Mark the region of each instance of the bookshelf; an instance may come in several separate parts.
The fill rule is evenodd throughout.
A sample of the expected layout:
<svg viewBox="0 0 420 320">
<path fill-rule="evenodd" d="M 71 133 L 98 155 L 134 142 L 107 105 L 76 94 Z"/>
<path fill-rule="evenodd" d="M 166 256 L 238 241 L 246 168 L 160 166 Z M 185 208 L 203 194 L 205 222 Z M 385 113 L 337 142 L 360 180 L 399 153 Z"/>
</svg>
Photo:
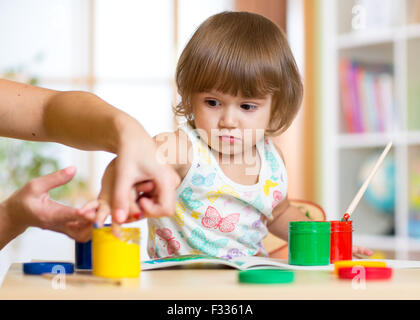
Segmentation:
<svg viewBox="0 0 420 320">
<path fill-rule="evenodd" d="M 393 147 L 388 156 L 393 162 L 394 174 L 386 177 L 393 177 L 394 183 L 382 179 L 382 187 L 394 186 L 394 201 L 388 213 L 374 205 L 364 196 L 353 216 L 354 232 L 354 243 L 386 252 L 387 257 L 402 259 L 420 259 L 420 0 L 322 0 L 320 12 L 322 23 L 322 72 L 320 76 L 322 84 L 322 181 L 322 204 L 327 214 L 327 219 L 340 219 L 360 186 L 362 168 L 366 166 L 366 161 L 381 152 L 389 140 L 393 140 Z M 366 125 L 355 131 L 357 119 Z M 379 85 L 381 77 L 388 78 L 388 84 Z M 343 61 L 347 62 L 347 68 L 343 68 Z M 392 111 L 386 111 L 391 105 Z"/>
</svg>

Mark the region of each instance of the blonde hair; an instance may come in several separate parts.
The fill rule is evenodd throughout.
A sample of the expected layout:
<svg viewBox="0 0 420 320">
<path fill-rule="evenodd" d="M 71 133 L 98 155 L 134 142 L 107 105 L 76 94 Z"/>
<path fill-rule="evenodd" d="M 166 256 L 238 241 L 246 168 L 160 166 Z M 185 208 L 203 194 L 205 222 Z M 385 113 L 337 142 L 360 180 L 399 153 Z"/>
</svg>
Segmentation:
<svg viewBox="0 0 420 320">
<path fill-rule="evenodd" d="M 180 57 L 176 71 L 176 82 L 179 93 L 182 99 L 181 103 L 173 108 L 176 116 L 184 116 L 194 128 L 194 122 L 191 103 L 193 94 L 206 91 L 215 90 L 233 95 L 241 94 L 245 97 L 262 97 L 272 93 L 271 117 L 266 133 L 274 135 L 282 132 L 288 128 L 296 115 L 301 103 L 303 92 L 303 87 L 297 66 L 285 36 L 281 29 L 271 21 L 260 15 L 247 12 L 223 12 L 210 17 L 201 24 L 187 44 Z"/>
</svg>

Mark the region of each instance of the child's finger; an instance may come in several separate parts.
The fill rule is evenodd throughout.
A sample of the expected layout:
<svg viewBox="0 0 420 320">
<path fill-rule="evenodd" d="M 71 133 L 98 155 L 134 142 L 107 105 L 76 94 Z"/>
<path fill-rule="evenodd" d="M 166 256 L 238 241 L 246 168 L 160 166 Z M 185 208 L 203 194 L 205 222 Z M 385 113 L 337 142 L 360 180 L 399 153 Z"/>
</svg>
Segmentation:
<svg viewBox="0 0 420 320">
<path fill-rule="evenodd" d="M 96 215 L 96 223 L 97 227 L 102 227 L 107 217 L 110 213 L 111 211 L 109 205 L 108 205 L 105 203 L 101 203 L 98 208 Z"/>
<path fill-rule="evenodd" d="M 357 254 L 369 256 L 373 254 L 373 251 L 367 248 L 366 248 L 359 246 L 353 246 L 352 251 L 354 252 L 352 253 L 357 255 Z"/>
<path fill-rule="evenodd" d="M 83 205 L 79 210 L 79 212 L 83 214 L 88 211 L 91 211 L 93 209 L 97 209 L 97 208 L 99 205 L 99 201 L 97 200 L 92 200 Z"/>
<path fill-rule="evenodd" d="M 156 198 L 154 199 L 150 199 L 144 197 L 140 199 L 140 207 L 147 215 L 152 216 L 170 216 L 174 213 L 175 209 L 175 189 L 169 180 L 162 179 L 156 186 L 156 192 L 155 190 Z"/>
<path fill-rule="evenodd" d="M 152 192 L 155 186 L 154 182 L 150 180 L 149 180 L 136 184 L 135 188 L 137 193 L 147 193 Z"/>
<path fill-rule="evenodd" d="M 94 200 L 85 204 L 82 208 L 78 209 L 77 213 L 82 216 L 91 221 L 95 221 L 96 217 L 96 213 L 97 209 L 99 206 L 99 202 L 98 200 Z"/>
<path fill-rule="evenodd" d="M 163 215 L 159 209 L 159 206 L 155 204 L 153 199 L 145 197 L 141 197 L 143 198 L 140 198 L 139 203 L 141 209 L 144 214 L 145 215 L 151 217 L 156 217 L 163 216 Z"/>
<path fill-rule="evenodd" d="M 128 219 L 127 218 L 126 223 L 129 223 L 137 221 L 142 219 L 146 217 L 144 216 L 143 212 L 139 211 L 139 212 L 130 213 Z"/>
</svg>

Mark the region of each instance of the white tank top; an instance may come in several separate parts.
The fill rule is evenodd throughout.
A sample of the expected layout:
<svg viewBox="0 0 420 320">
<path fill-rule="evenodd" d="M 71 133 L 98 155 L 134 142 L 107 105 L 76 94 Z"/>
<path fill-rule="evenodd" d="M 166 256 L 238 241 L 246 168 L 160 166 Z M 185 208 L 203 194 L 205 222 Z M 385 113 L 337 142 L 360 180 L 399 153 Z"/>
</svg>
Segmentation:
<svg viewBox="0 0 420 320">
<path fill-rule="evenodd" d="M 260 158 L 260 171 L 257 184 L 251 185 L 243 185 L 236 183 L 225 175 L 208 146 L 190 126 L 185 125 L 181 127 L 191 142 L 193 150 L 193 158 L 190 168 L 176 192 L 176 212 L 172 217 L 154 218 L 148 218 L 149 235 L 148 240 L 148 252 L 151 258 L 157 258 L 190 254 L 204 254 L 228 259 L 239 256 L 258 255 L 268 255 L 261 242 L 268 233 L 266 225 L 267 218 L 271 218 L 273 208 L 286 197 L 287 189 L 287 173 L 283 162 L 271 140 L 267 138 L 260 140 L 256 145 Z"/>
</svg>

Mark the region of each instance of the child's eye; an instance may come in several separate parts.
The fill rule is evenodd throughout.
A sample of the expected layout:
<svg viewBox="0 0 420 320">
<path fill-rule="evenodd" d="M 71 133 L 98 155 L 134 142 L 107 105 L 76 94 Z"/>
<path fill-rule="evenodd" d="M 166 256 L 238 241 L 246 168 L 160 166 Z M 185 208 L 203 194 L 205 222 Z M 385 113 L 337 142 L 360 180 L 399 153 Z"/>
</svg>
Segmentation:
<svg viewBox="0 0 420 320">
<path fill-rule="evenodd" d="M 257 106 L 252 104 L 243 104 L 242 103 L 241 108 L 247 111 L 249 111 L 257 109 Z"/>
<path fill-rule="evenodd" d="M 216 107 L 217 106 L 221 104 L 216 100 L 214 99 L 207 99 L 206 98 L 205 103 L 208 105 L 212 107 Z"/>
</svg>

